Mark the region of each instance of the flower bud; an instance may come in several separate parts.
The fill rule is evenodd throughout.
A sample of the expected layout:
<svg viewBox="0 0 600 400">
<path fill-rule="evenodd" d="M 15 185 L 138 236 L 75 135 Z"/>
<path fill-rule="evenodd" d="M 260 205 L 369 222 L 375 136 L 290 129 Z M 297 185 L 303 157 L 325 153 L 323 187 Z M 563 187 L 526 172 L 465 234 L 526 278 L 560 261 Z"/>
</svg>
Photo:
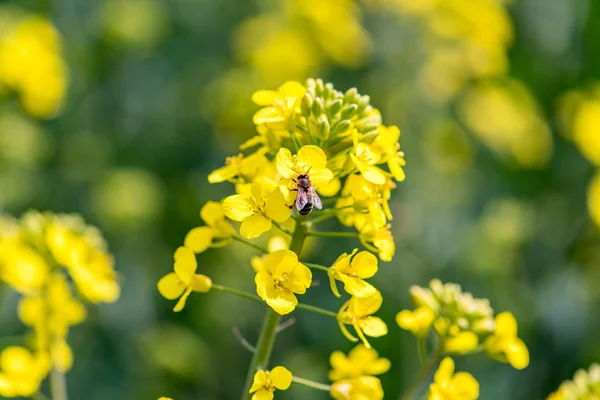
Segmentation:
<svg viewBox="0 0 600 400">
<path fill-rule="evenodd" d="M 318 119 L 319 123 L 318 127 L 319 131 L 319 137 L 325 140 L 329 138 L 330 132 L 330 126 L 329 122 L 327 118 L 323 113 Z"/>
<path fill-rule="evenodd" d="M 376 129 L 365 133 L 364 134 L 360 141 L 361 142 L 365 143 L 370 144 L 373 142 L 378 135 L 378 131 Z"/>
<path fill-rule="evenodd" d="M 343 103 L 342 99 L 337 99 L 331 103 L 328 108 L 328 115 L 333 116 L 339 112 L 342 107 Z"/>
<path fill-rule="evenodd" d="M 359 98 L 358 95 L 358 90 L 355 88 L 351 88 L 346 91 L 344 95 L 344 102 L 349 103 L 357 103 Z"/>
<path fill-rule="evenodd" d="M 312 113 L 317 119 L 322 113 L 323 115 L 324 107 L 322 98 L 318 97 L 316 98 L 315 98 L 312 104 Z"/>
<path fill-rule="evenodd" d="M 351 117 L 357 113 L 358 107 L 356 104 L 348 104 L 343 107 L 343 108 L 340 115 L 341 119 L 350 119 Z"/>
<path fill-rule="evenodd" d="M 311 109 L 313 104 L 313 100 L 311 95 L 308 91 L 304 96 L 302 100 L 301 107 L 302 115 L 307 118 L 311 115 Z"/>
<path fill-rule="evenodd" d="M 349 128 L 351 124 L 351 120 L 341 120 L 332 127 L 331 131 L 331 135 L 334 136 L 344 132 Z"/>
<path fill-rule="evenodd" d="M 322 97 L 324 92 L 324 84 L 322 80 L 320 79 L 316 79 L 315 82 L 315 95 L 318 97 Z"/>
<path fill-rule="evenodd" d="M 363 112 L 370 103 L 370 96 L 366 95 L 362 95 L 358 101 L 359 112 Z"/>
</svg>

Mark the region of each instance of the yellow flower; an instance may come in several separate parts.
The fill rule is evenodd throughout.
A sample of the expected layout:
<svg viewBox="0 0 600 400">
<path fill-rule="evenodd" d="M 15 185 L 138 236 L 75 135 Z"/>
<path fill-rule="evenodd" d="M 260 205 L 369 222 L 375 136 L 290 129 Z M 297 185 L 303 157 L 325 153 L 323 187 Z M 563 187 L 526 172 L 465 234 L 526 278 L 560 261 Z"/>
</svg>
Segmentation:
<svg viewBox="0 0 600 400">
<path fill-rule="evenodd" d="M 395 244 L 394 239 L 389 229 L 392 227 L 389 224 L 385 226 L 378 226 L 371 222 L 357 218 L 355 221 L 355 225 L 359 232 L 359 239 L 364 246 L 378 252 L 378 255 L 381 260 L 388 262 L 392 260 L 395 253 Z M 370 241 L 373 246 L 368 245 Z"/>
<path fill-rule="evenodd" d="M 191 230 L 186 236 L 184 241 L 184 245 L 192 250 L 196 253 L 200 253 L 211 247 L 221 247 L 225 246 L 231 242 L 231 237 L 235 234 L 235 230 L 231 224 L 226 220 L 222 205 L 217 202 L 209 201 L 203 207 L 200 213 L 201 218 L 207 226 L 197 227 Z"/>
<path fill-rule="evenodd" d="M 286 129 L 289 121 L 292 121 L 292 118 L 299 109 L 302 98 L 306 92 L 306 88 L 300 83 L 293 81 L 288 81 L 279 87 L 277 91 L 271 90 L 259 90 L 252 95 L 252 101 L 258 105 L 263 107 L 253 115 L 253 120 L 256 125 L 266 124 L 270 129 Z"/>
<path fill-rule="evenodd" d="M 241 154 L 226 159 L 226 164 L 225 166 L 214 171 L 208 176 L 208 181 L 211 183 L 218 183 L 226 181 L 229 181 L 233 183 L 243 183 L 250 182 L 257 174 L 259 170 L 269 164 L 269 160 L 265 157 L 266 149 L 260 149 L 246 157 Z"/>
<path fill-rule="evenodd" d="M 364 375 L 377 375 L 382 374 L 388 371 L 391 365 L 389 360 L 385 358 L 380 358 L 376 350 L 367 347 L 362 344 L 360 344 L 351 350 L 347 357 L 342 351 L 336 351 L 331 354 L 330 358 L 330 362 L 333 369 L 329 371 L 329 379 L 333 381 L 337 381 L 350 378 L 357 378 Z"/>
<path fill-rule="evenodd" d="M 479 337 L 475 332 L 464 330 L 456 323 L 452 323 L 448 318 L 440 317 L 433 323 L 436 331 L 443 341 L 443 348 L 446 353 L 451 353 L 462 354 L 476 349 L 479 343 Z M 457 322 L 460 323 L 465 320 L 464 315 L 458 318 Z"/>
<path fill-rule="evenodd" d="M 383 399 L 384 393 L 379 379 L 373 376 L 363 376 L 356 378 L 342 380 L 332 383 L 331 396 L 337 400 L 379 400 Z"/>
<path fill-rule="evenodd" d="M 471 374 L 464 372 L 454 373 L 455 364 L 451 358 L 445 357 L 442 361 L 434 376 L 434 381 L 430 386 L 427 400 L 476 400 L 479 396 L 479 384 Z"/>
<path fill-rule="evenodd" d="M 273 180 L 265 177 L 258 177 L 252 185 L 251 194 L 249 195 L 238 194 L 227 197 L 223 202 L 224 213 L 233 220 L 241 221 L 240 234 L 247 238 L 252 239 L 271 229 L 272 225 L 271 220 L 281 223 L 289 219 L 291 215 L 291 211 L 286 204 L 286 200 L 282 191 Z"/>
<path fill-rule="evenodd" d="M 269 371 L 260 370 L 256 372 L 252 386 L 249 393 L 254 393 L 252 400 L 273 400 L 275 389 L 283 390 L 287 390 L 290 386 L 292 382 L 292 374 L 289 370 L 282 366 L 278 366 Z"/>
<path fill-rule="evenodd" d="M 350 157 L 356 167 L 366 180 L 376 185 L 383 185 L 387 178 L 387 173 L 375 165 L 380 163 L 382 155 L 368 144 L 363 142 L 358 142 L 358 132 L 355 130 L 353 134 L 354 150 L 350 155 Z"/>
<path fill-rule="evenodd" d="M 292 156 L 291 152 L 285 148 L 280 149 L 276 157 L 276 162 L 277 170 L 282 178 L 286 179 L 288 184 L 292 179 L 297 180 L 297 176 L 301 174 L 307 174 L 312 184 L 318 189 L 328 184 L 333 178 L 333 174 L 331 170 L 327 168 L 327 159 L 323 150 L 317 146 L 311 145 L 306 145 L 299 149 L 296 156 Z"/>
<path fill-rule="evenodd" d="M 35 355 L 25 348 L 16 346 L 12 346 L 4 349 L 0 355 L 0 395 L 7 397 L 29 397 L 33 395 L 38 391 L 42 381 L 49 371 L 50 365 L 48 357 L 42 354 Z"/>
<path fill-rule="evenodd" d="M 309 268 L 298 262 L 297 256 L 294 252 L 284 249 L 269 254 L 264 260 L 262 265 L 256 275 L 255 280 L 258 295 L 274 310 L 279 314 L 284 315 L 293 311 L 298 303 L 295 294 L 304 294 L 311 285 L 312 281 L 312 274 Z"/>
<path fill-rule="evenodd" d="M 336 208 L 341 209 L 338 213 L 338 217 L 342 223 L 348 226 L 354 225 L 356 226 L 368 224 L 378 227 L 386 227 L 387 219 L 391 219 L 391 213 L 388 212 L 389 208 L 387 202 L 382 191 L 384 187 L 373 184 L 360 175 L 353 174 L 347 177 L 342 193 L 342 197 L 336 202 Z"/>
<path fill-rule="evenodd" d="M 523 369 L 529 365 L 529 353 L 525 344 L 521 339 L 517 337 L 517 323 L 511 312 L 504 312 L 497 315 L 495 319 L 495 329 L 493 334 L 485 340 L 484 345 L 487 353 L 492 357 L 502 362 L 507 362 L 517 369 Z"/>
<path fill-rule="evenodd" d="M 378 134 L 371 147 L 384 156 L 381 159 L 386 162 L 391 173 L 398 182 L 405 181 L 405 174 L 403 168 L 406 164 L 404 157 L 404 153 L 400 151 L 400 145 L 399 141 L 400 137 L 400 129 L 396 126 L 392 126 L 386 127 L 382 125 L 378 127 Z"/>
<path fill-rule="evenodd" d="M 558 390 L 550 395 L 546 400 L 596 400 L 600 398 L 600 364 L 596 363 L 593 363 L 588 370 L 582 369 L 577 370 L 571 380 L 564 381 L 560 386 Z"/>
<path fill-rule="evenodd" d="M 397 324 L 403 329 L 411 331 L 416 336 L 423 337 L 427 336 L 434 321 L 437 315 L 433 310 L 425 306 L 420 306 L 413 311 L 407 310 L 403 310 L 397 314 L 396 319 Z"/>
<path fill-rule="evenodd" d="M 44 258 L 36 251 L 26 246 L 16 244 L 13 246 L 7 246 L 3 249 L 3 253 L 0 257 L 0 277 L 19 292 L 26 294 L 34 293 L 40 290 L 46 282 L 50 271 L 50 267 Z"/>
<path fill-rule="evenodd" d="M 158 283 L 158 289 L 162 296 L 170 300 L 180 298 L 172 311 L 178 312 L 183 309 L 188 296 L 193 291 L 205 293 L 211 289 L 212 283 L 211 279 L 207 276 L 195 273 L 197 269 L 197 262 L 194 252 L 189 248 L 182 246 L 177 249 L 174 256 L 175 261 L 174 266 L 174 271 L 164 276 Z"/>
<path fill-rule="evenodd" d="M 374 295 L 365 298 L 353 297 L 341 307 L 337 317 L 340 328 L 342 332 L 349 340 L 354 341 L 358 340 L 349 332 L 345 326 L 347 324 L 353 326 L 357 334 L 367 348 L 371 347 L 365 336 L 375 337 L 379 337 L 387 334 L 387 325 L 379 318 L 371 315 L 378 311 L 382 304 L 383 300 L 381 293 L 377 290 Z"/>
<path fill-rule="evenodd" d="M 332 291 L 337 297 L 341 297 L 336 284 L 335 279 L 339 280 L 344 283 L 344 288 L 350 295 L 358 297 L 369 297 L 375 294 L 376 290 L 372 285 L 362 279 L 373 277 L 376 273 L 378 268 L 378 262 L 376 257 L 367 251 L 362 251 L 357 254 L 358 249 L 354 249 L 349 256 L 346 252 L 340 256 L 328 270 L 328 274 Z"/>
</svg>

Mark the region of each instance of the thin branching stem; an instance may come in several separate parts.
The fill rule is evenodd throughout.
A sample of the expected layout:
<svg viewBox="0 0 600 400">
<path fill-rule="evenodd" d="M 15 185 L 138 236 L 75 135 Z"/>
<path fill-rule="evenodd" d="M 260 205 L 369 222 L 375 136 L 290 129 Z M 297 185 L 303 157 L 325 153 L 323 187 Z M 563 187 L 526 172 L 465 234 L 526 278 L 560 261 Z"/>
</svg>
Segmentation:
<svg viewBox="0 0 600 400">
<path fill-rule="evenodd" d="M 320 232 L 315 231 L 311 232 L 307 232 L 307 236 L 314 237 L 327 237 L 348 238 L 358 238 L 360 234 L 353 232 Z"/>
<path fill-rule="evenodd" d="M 267 249 L 255 244 L 248 240 L 239 236 L 235 235 L 231 237 L 233 238 L 232 239 L 244 244 L 257 250 L 263 253 L 268 254 L 269 252 Z"/>
<path fill-rule="evenodd" d="M 325 271 L 325 272 L 329 271 L 329 267 L 323 266 L 318 264 L 303 262 L 301 263 L 303 264 L 310 268 Z"/>
<path fill-rule="evenodd" d="M 317 307 L 301 303 L 297 304 L 296 308 L 314 312 L 317 313 L 327 316 L 335 318 L 337 318 L 337 313 L 333 312 Z"/>
<path fill-rule="evenodd" d="M 58 370 L 57 368 L 53 367 L 50 373 L 52 400 L 68 400 L 66 381 L 65 376 L 63 372 Z"/>
<path fill-rule="evenodd" d="M 235 337 L 242 346 L 248 350 L 253 353 L 256 351 L 256 348 L 249 343 L 241 333 L 238 327 L 234 327 L 233 329 L 232 327 L 232 332 Z"/>
<path fill-rule="evenodd" d="M 292 381 L 294 383 L 298 384 L 318 390 L 330 392 L 332 388 L 331 385 L 328 385 L 316 382 L 306 379 L 295 376 L 293 376 Z"/>
<path fill-rule="evenodd" d="M 428 358 L 425 364 L 421 368 L 413 380 L 409 385 L 405 391 L 399 398 L 399 400 L 410 400 L 418 389 L 422 386 L 425 380 L 436 366 L 440 360 L 442 354 L 441 347 L 437 346 L 436 348 Z"/>
</svg>

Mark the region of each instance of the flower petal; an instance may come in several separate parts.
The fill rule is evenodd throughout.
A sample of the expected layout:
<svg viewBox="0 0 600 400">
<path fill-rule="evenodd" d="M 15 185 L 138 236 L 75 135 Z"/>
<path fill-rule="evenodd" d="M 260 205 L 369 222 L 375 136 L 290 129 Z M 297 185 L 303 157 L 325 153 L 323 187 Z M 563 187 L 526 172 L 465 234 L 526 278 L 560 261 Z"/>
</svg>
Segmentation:
<svg viewBox="0 0 600 400">
<path fill-rule="evenodd" d="M 452 379 L 454 387 L 457 393 L 458 398 L 465 399 L 477 399 L 479 396 L 479 384 L 475 378 L 469 373 L 465 372 L 457 372 Z"/>
<path fill-rule="evenodd" d="M 224 219 L 224 213 L 222 205 L 218 202 L 212 201 L 208 201 L 202 208 L 200 212 L 200 216 L 205 223 L 210 226 L 214 226 L 217 221 Z"/>
<path fill-rule="evenodd" d="M 192 289 L 190 286 L 183 294 L 175 306 L 173 310 L 175 312 L 179 312 L 184 308 L 186 301 L 188 297 L 192 291 Z"/>
<path fill-rule="evenodd" d="M 273 287 L 266 289 L 266 301 L 269 306 L 275 311 L 281 315 L 288 314 L 293 311 L 298 303 L 296 296 L 291 292 L 287 290 L 278 290 Z"/>
<path fill-rule="evenodd" d="M 309 173 L 310 178 L 311 182 L 315 187 L 319 189 L 324 186 L 328 185 L 333 178 L 333 174 L 331 170 L 326 168 L 322 169 L 311 169 Z"/>
<path fill-rule="evenodd" d="M 246 238 L 253 239 L 259 236 L 263 233 L 270 230 L 272 225 L 271 220 L 261 215 L 251 215 L 243 220 L 240 229 L 240 234 Z"/>
<path fill-rule="evenodd" d="M 309 167 L 311 169 L 311 173 L 315 170 L 321 170 L 326 169 L 327 164 L 327 160 L 326 156 L 324 152 L 320 147 L 313 145 L 306 145 L 299 149 L 296 158 L 298 164 L 306 168 L 298 172 L 306 173 L 306 171 Z M 312 179 L 312 173 L 311 176 Z"/>
<path fill-rule="evenodd" d="M 281 390 L 285 390 L 289 388 L 291 384 L 292 380 L 292 374 L 289 370 L 282 366 L 278 366 L 273 368 L 270 373 L 273 384 L 277 389 Z"/>
<path fill-rule="evenodd" d="M 529 364 L 529 352 L 524 342 L 518 338 L 514 338 L 505 348 L 505 354 L 507 359 L 512 366 L 517 369 L 522 369 L 526 368 Z"/>
<path fill-rule="evenodd" d="M 453 360 L 449 357 L 445 357 L 441 362 L 434 376 L 434 382 L 439 383 L 450 380 L 454 372 L 455 365 Z"/>
<path fill-rule="evenodd" d="M 197 264 L 196 257 L 194 253 L 190 248 L 184 246 L 180 246 L 176 251 L 174 257 L 175 259 L 174 270 L 177 275 L 185 285 L 188 285 L 197 268 Z"/>
<path fill-rule="evenodd" d="M 361 278 L 369 278 L 375 275 L 378 269 L 378 262 L 376 256 L 367 251 L 362 251 L 355 255 L 352 261 L 352 265 L 356 268 L 357 275 Z"/>
<path fill-rule="evenodd" d="M 266 385 L 267 378 L 266 373 L 264 370 L 260 370 L 255 373 L 253 383 L 251 388 L 248 393 L 250 393 L 254 392 L 260 389 Z"/>
<path fill-rule="evenodd" d="M 298 261 L 297 255 L 293 252 L 286 249 L 282 249 L 269 254 L 266 257 L 264 263 L 267 270 L 272 274 L 275 279 L 279 279 L 283 273 L 292 273 Z"/>
<path fill-rule="evenodd" d="M 189 248 L 195 253 L 201 253 L 210 247 L 212 240 L 213 236 L 213 232 L 212 228 L 206 226 L 202 227 L 197 227 L 191 230 L 186 236 L 184 240 L 184 245 Z"/>
<path fill-rule="evenodd" d="M 253 121 L 256 125 L 282 122 L 286 120 L 286 118 L 277 108 L 273 107 L 264 107 L 255 113 L 253 117 Z"/>
<path fill-rule="evenodd" d="M 358 323 L 361 329 L 365 335 L 372 337 L 378 337 L 386 335 L 388 331 L 387 326 L 381 319 L 377 317 L 370 316 L 363 319 Z"/>
<path fill-rule="evenodd" d="M 275 100 L 279 95 L 277 91 L 271 90 L 260 90 L 255 92 L 254 92 L 251 98 L 254 103 L 261 106 L 268 106 L 273 104 Z"/>
<path fill-rule="evenodd" d="M 253 204 L 251 200 L 248 196 L 242 195 L 233 195 L 228 197 L 223 200 L 223 209 L 226 216 L 233 220 L 238 221 L 242 221 L 250 216 L 254 214 Z"/>
<path fill-rule="evenodd" d="M 162 296 L 169 300 L 173 300 L 181 296 L 185 289 L 185 286 L 174 272 L 173 272 L 166 275 L 160 279 L 157 286 L 159 291 Z"/>
<path fill-rule="evenodd" d="M 292 211 L 287 205 L 286 200 L 282 192 L 278 186 L 269 194 L 266 203 L 266 208 L 265 212 L 269 217 L 277 222 L 281 223 L 287 221 L 291 217 Z"/>
<path fill-rule="evenodd" d="M 495 318 L 495 335 L 499 336 L 503 336 L 514 337 L 517 335 L 517 323 L 515 318 L 512 313 L 508 312 L 503 312 L 498 314 Z"/>
<path fill-rule="evenodd" d="M 278 89 L 278 91 L 282 97 L 299 97 L 303 96 L 306 92 L 306 88 L 300 83 L 296 81 L 288 81 L 281 85 Z"/>
<path fill-rule="evenodd" d="M 377 290 L 375 287 L 360 278 L 351 277 L 346 275 L 340 274 L 340 279 L 344 284 L 344 290 L 351 295 L 361 298 L 369 297 L 375 294 Z"/>
<path fill-rule="evenodd" d="M 191 285 L 193 291 L 200 292 L 204 293 L 209 292 L 212 286 L 212 280 L 207 276 L 201 274 L 197 274 L 192 278 Z"/>
<path fill-rule="evenodd" d="M 278 152 L 276 156 L 276 167 L 279 174 L 284 178 L 290 178 L 297 175 L 296 171 L 294 169 L 295 166 L 293 157 L 290 151 L 285 148 L 281 148 Z"/>
<path fill-rule="evenodd" d="M 311 286 L 312 282 L 312 273 L 310 269 L 304 265 L 300 263 L 296 263 L 296 265 L 292 272 L 289 276 L 289 281 L 285 285 L 288 289 L 295 293 L 300 294 L 304 294 L 309 287 Z"/>
</svg>

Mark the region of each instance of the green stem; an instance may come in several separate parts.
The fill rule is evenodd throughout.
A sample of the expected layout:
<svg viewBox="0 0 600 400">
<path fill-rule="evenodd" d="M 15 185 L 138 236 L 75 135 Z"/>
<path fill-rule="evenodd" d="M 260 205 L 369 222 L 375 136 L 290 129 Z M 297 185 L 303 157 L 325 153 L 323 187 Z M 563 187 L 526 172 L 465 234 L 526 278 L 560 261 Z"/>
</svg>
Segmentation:
<svg viewBox="0 0 600 400">
<path fill-rule="evenodd" d="M 235 235 L 231 237 L 233 238 L 232 239 L 244 244 L 257 250 L 263 253 L 268 254 L 269 252 L 268 250 L 249 241 L 239 236 Z"/>
<path fill-rule="evenodd" d="M 47 396 L 40 392 L 38 392 L 34 394 L 30 397 L 34 400 L 49 400 Z"/>
<path fill-rule="evenodd" d="M 328 385 L 316 382 L 306 379 L 295 376 L 292 377 L 292 382 L 298 384 L 309 387 L 315 389 L 330 392 L 332 388 Z"/>
<path fill-rule="evenodd" d="M 422 366 L 426 364 L 427 360 L 426 338 L 420 337 L 417 338 L 418 351 L 419 359 Z"/>
<path fill-rule="evenodd" d="M 421 368 L 413 380 L 409 385 L 405 392 L 400 396 L 399 400 L 410 400 L 414 394 L 422 385 L 425 380 L 438 363 L 441 357 L 442 352 L 439 345 L 429 357 L 426 362 Z"/>
<path fill-rule="evenodd" d="M 295 307 L 298 309 L 303 309 L 309 311 L 310 311 L 335 318 L 337 318 L 337 313 L 333 312 L 313 306 L 301 303 L 300 303 Z"/>
<path fill-rule="evenodd" d="M 320 270 L 327 272 L 329 271 L 329 267 L 323 266 L 318 264 L 303 262 L 301 263 L 310 268 Z"/>
<path fill-rule="evenodd" d="M 258 369 L 267 368 L 273 345 L 275 340 L 277 328 L 281 318 L 279 314 L 269 307 L 261 330 L 255 352 L 249 367 L 244 388 L 242 395 L 241 400 L 246 400 L 252 397 L 249 392 L 252 385 L 255 373 Z M 306 231 L 305 220 L 301 220 L 296 223 L 290 245 L 290 250 L 294 252 L 299 258 L 306 236 Z"/>
<path fill-rule="evenodd" d="M 218 290 L 224 292 L 230 293 L 248 299 L 261 303 L 265 302 L 259 297 L 255 295 L 242 291 L 224 286 L 215 284 L 212 284 L 211 289 Z"/>
<path fill-rule="evenodd" d="M 283 227 L 278 223 L 276 221 L 272 221 L 272 224 L 276 227 L 282 232 L 288 235 L 292 236 L 293 232 L 292 232 L 287 229 Z"/>
<path fill-rule="evenodd" d="M 309 232 L 308 231 L 307 236 L 316 237 L 330 237 L 349 238 L 358 238 L 360 234 L 353 232 Z"/>
<path fill-rule="evenodd" d="M 53 368 L 50 373 L 51 387 L 52 400 L 68 400 L 65 375 L 62 372 L 55 368 Z"/>
</svg>

